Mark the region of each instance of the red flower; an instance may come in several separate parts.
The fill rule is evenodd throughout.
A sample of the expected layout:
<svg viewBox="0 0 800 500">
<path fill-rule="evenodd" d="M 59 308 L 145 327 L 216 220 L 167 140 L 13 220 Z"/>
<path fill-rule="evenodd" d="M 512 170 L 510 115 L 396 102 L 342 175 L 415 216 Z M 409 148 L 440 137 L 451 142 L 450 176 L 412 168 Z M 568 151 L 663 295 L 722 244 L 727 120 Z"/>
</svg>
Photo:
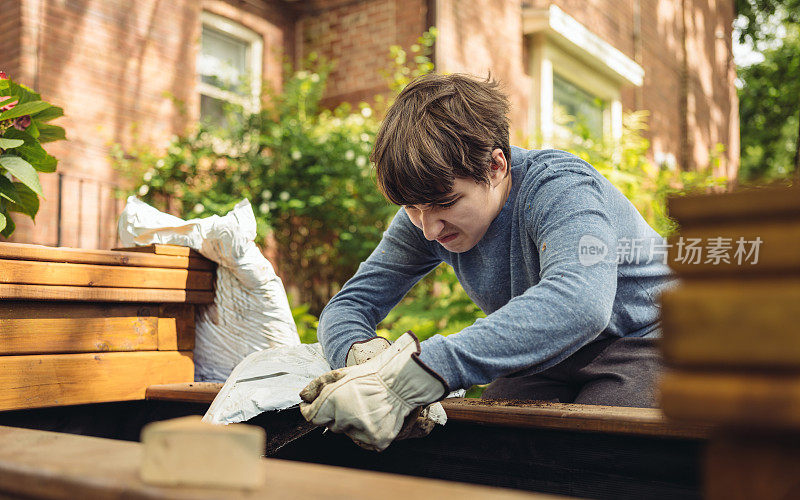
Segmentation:
<svg viewBox="0 0 800 500">
<path fill-rule="evenodd" d="M 18 101 L 19 100 L 14 100 L 14 101 L 2 106 L 0 106 L 0 112 L 6 111 L 11 109 L 15 107 L 17 105 Z M 0 96 L 0 103 L 2 103 L 13 98 L 10 96 Z"/>
<path fill-rule="evenodd" d="M 23 131 L 31 124 L 31 120 L 30 115 L 25 115 L 16 119 L 13 125 L 17 129 Z"/>
<path fill-rule="evenodd" d="M 0 80 L 2 80 L 9 79 L 5 72 L 1 71 L 0 72 Z"/>
</svg>

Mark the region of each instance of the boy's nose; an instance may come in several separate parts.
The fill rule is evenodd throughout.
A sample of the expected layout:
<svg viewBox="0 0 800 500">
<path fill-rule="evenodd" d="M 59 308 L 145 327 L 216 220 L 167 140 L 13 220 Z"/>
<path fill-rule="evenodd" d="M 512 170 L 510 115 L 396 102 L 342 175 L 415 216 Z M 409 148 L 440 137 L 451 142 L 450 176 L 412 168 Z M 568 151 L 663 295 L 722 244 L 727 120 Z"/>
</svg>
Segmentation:
<svg viewBox="0 0 800 500">
<path fill-rule="evenodd" d="M 426 213 L 423 211 L 421 215 L 421 221 L 423 233 L 426 238 L 431 241 L 440 236 L 444 228 L 444 224 L 442 220 L 434 214 Z"/>
</svg>

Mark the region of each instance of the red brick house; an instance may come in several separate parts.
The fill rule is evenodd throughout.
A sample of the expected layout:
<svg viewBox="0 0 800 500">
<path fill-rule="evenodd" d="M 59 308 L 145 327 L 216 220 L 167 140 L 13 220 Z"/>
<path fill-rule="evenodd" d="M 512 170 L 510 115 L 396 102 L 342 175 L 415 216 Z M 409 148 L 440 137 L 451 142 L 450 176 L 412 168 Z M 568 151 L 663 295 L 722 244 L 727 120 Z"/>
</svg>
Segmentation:
<svg viewBox="0 0 800 500">
<path fill-rule="evenodd" d="M 738 112 L 731 47 L 734 0 L 141 0 L 0 0 L 0 69 L 40 92 L 45 99 L 64 107 L 66 116 L 59 121 L 71 140 L 50 145 L 51 153 L 60 159 L 59 174 L 41 175 L 46 195 L 35 226 L 20 218 L 13 240 L 54 245 L 107 248 L 115 244 L 115 222 L 121 202 L 112 196 L 119 179 L 108 158 L 110 143 L 131 144 L 134 139 L 161 147 L 203 115 L 213 115 L 222 99 L 257 102 L 258 85 L 237 95 L 221 90 L 214 82 L 248 72 L 279 86 L 284 57 L 297 62 L 313 50 L 337 61 L 325 103 L 368 100 L 388 87 L 380 72 L 387 64 L 389 45 L 409 46 L 431 25 L 440 29 L 433 56 L 438 70 L 486 75 L 488 71 L 503 81 L 513 103 L 512 115 L 515 143 L 540 130 L 545 141 L 554 130 L 553 111 L 555 104 L 582 115 L 597 132 L 614 137 L 620 133 L 622 112 L 639 109 L 650 110 L 651 157 L 658 162 L 676 163 L 687 169 L 705 166 L 716 143 L 725 146 L 719 172 L 734 178 L 738 167 Z"/>
</svg>

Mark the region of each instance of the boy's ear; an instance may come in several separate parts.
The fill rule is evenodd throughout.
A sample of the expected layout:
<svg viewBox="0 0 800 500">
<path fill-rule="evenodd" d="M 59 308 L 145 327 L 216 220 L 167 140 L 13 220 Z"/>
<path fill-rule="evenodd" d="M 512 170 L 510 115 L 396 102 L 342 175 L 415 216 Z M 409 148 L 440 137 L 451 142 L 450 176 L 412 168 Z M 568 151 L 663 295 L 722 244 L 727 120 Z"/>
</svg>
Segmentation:
<svg viewBox="0 0 800 500">
<path fill-rule="evenodd" d="M 508 170 L 508 165 L 505 156 L 503 152 L 500 148 L 497 148 L 492 151 L 492 156 L 491 175 L 492 179 L 500 180 L 504 178 Z"/>
</svg>

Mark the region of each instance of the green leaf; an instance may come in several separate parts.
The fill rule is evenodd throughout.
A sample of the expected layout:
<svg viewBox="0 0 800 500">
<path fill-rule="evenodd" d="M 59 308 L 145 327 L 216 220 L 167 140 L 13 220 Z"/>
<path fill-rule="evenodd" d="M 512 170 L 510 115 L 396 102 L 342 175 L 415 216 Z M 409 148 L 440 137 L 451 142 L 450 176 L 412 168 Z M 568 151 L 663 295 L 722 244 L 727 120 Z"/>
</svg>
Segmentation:
<svg viewBox="0 0 800 500">
<path fill-rule="evenodd" d="M 0 213 L 0 229 L 4 231 L 5 229 L 7 224 L 7 220 L 6 216 L 2 213 Z M 0 232 L 1 235 L 3 233 L 1 232 Z M 3 234 L 4 236 L 6 235 L 4 234 Z"/>
<path fill-rule="evenodd" d="M 36 171 L 30 163 L 19 157 L 13 155 L 5 154 L 0 157 L 0 166 L 4 167 L 11 174 L 24 184 L 30 188 L 36 193 L 43 196 L 42 188 Z"/>
<path fill-rule="evenodd" d="M 56 106 L 52 106 L 39 113 L 34 117 L 41 122 L 49 121 L 64 115 L 63 108 Z"/>
<path fill-rule="evenodd" d="M 15 139 L 9 139 L 0 137 L 0 149 L 8 149 L 15 148 L 25 143 L 23 140 Z"/>
<path fill-rule="evenodd" d="M 38 142 L 26 131 L 20 131 L 12 128 L 6 131 L 5 138 L 24 141 L 24 145 L 15 149 L 14 153 L 22 158 L 32 165 L 37 171 L 49 173 L 56 170 L 57 160 L 46 152 Z"/>
<path fill-rule="evenodd" d="M 26 115 L 33 115 L 50 107 L 49 103 L 42 101 L 33 101 L 31 102 L 21 103 L 9 110 L 0 113 L 0 120 L 4 120 L 13 118 L 17 118 Z"/>
<path fill-rule="evenodd" d="M 5 96 L 12 96 L 19 99 L 19 104 L 30 102 L 40 101 L 41 99 L 40 95 L 24 85 L 16 83 L 7 79 L 8 86 L 5 88 L 0 87 L 0 95 Z"/>
<path fill-rule="evenodd" d="M 15 224 L 12 218 L 8 215 L 0 214 L 4 218 L 3 223 L 4 227 L 2 231 L 0 231 L 0 235 L 1 235 L 7 238 L 14 232 L 15 228 Z"/>
<path fill-rule="evenodd" d="M 38 139 L 39 137 L 39 130 L 36 124 L 36 120 L 32 120 L 30 124 L 25 131 L 30 134 L 33 138 Z"/>
<path fill-rule="evenodd" d="M 54 125 L 46 124 L 44 123 L 39 125 L 38 129 L 40 134 L 38 139 L 40 143 L 44 143 L 51 142 L 59 140 L 65 140 L 65 130 L 61 127 Z"/>
<path fill-rule="evenodd" d="M 1 197 L 13 203 L 17 203 L 18 204 L 22 202 L 20 197 L 13 183 L 4 175 L 0 175 L 0 197 Z"/>
<path fill-rule="evenodd" d="M 30 216 L 34 221 L 40 207 L 40 202 L 36 193 L 20 182 L 14 182 L 13 185 L 20 200 L 20 203 L 12 203 L 8 205 L 8 211 L 18 212 Z"/>
</svg>

